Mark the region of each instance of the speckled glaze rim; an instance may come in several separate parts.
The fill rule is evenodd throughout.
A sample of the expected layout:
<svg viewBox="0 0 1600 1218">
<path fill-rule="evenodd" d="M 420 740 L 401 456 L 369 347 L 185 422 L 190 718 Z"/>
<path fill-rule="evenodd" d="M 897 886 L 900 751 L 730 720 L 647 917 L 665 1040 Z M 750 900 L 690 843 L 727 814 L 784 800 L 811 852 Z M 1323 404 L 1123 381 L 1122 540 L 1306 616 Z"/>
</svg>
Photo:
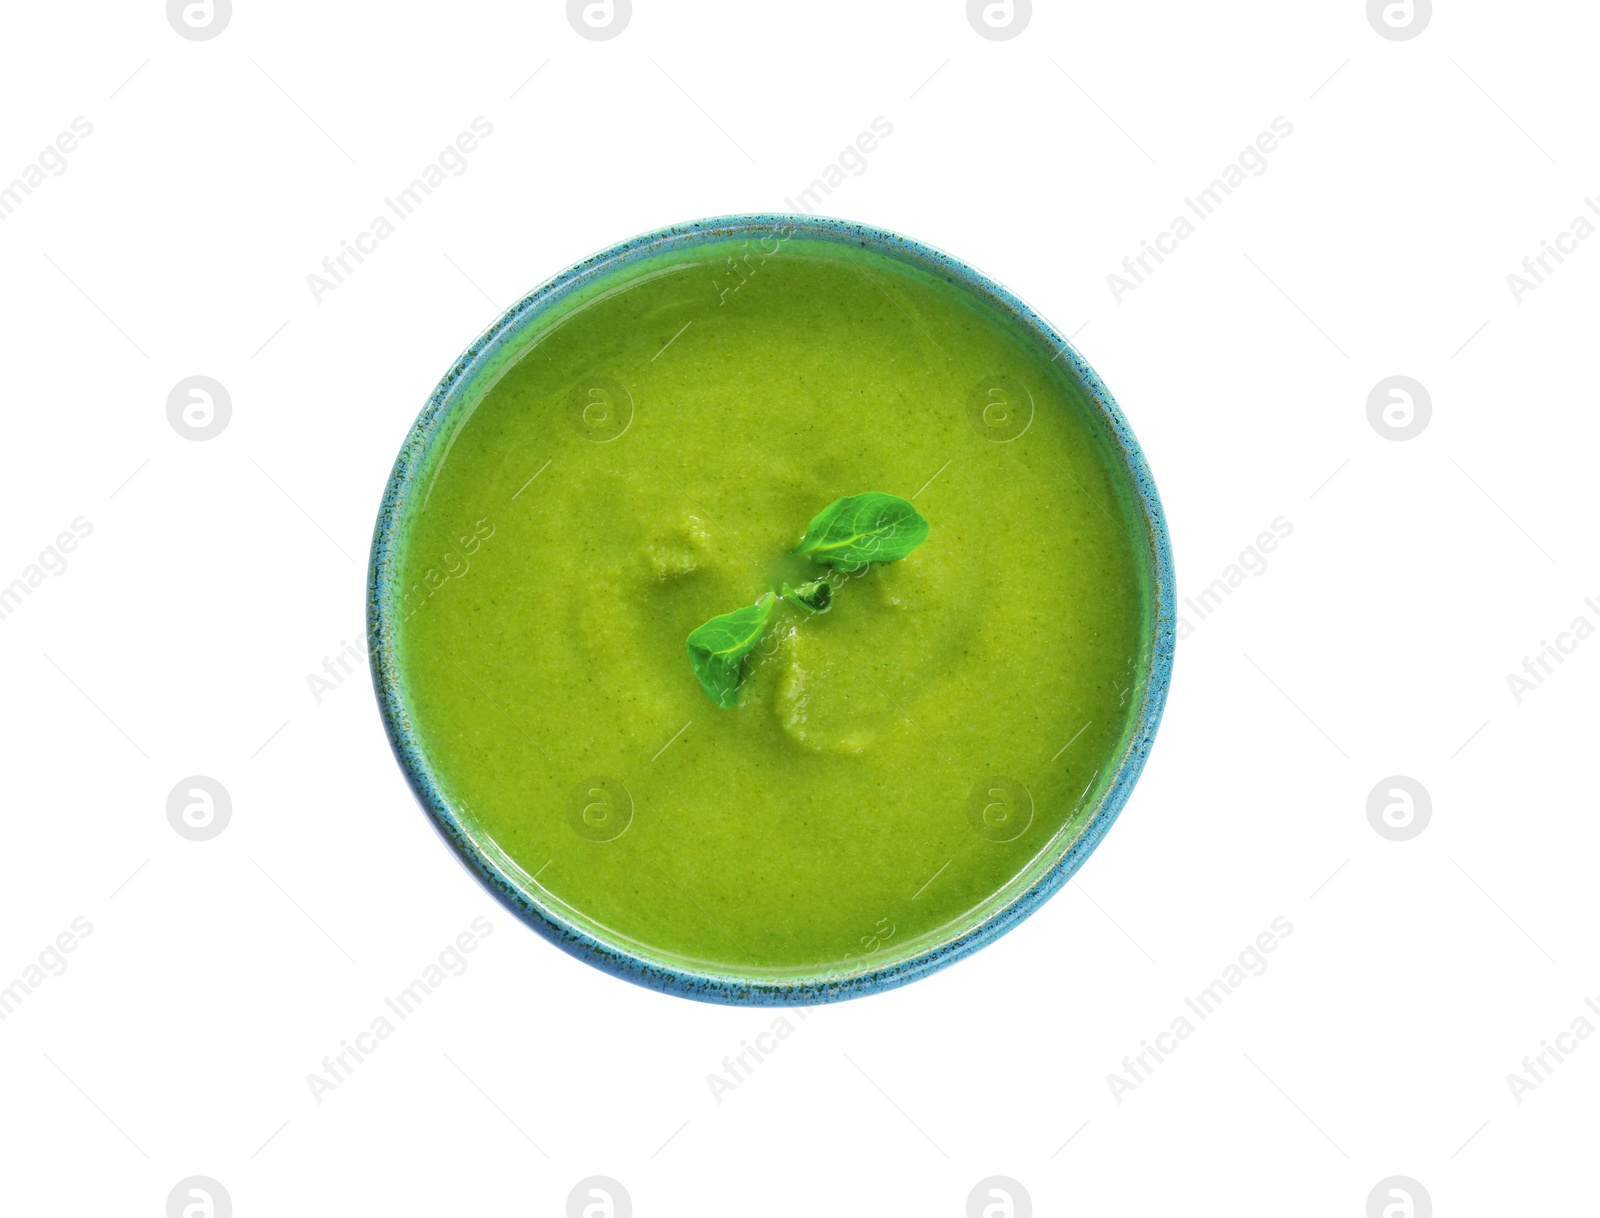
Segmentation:
<svg viewBox="0 0 1600 1218">
<path fill-rule="evenodd" d="M 937 249 L 873 226 L 821 216 L 769 213 L 711 218 L 667 227 L 624 241 L 560 272 L 515 303 L 463 352 L 438 384 L 405 439 L 386 485 L 374 532 L 368 575 L 368 633 L 371 670 L 385 728 L 394 753 L 416 797 L 460 860 L 512 914 L 559 947 L 598 969 L 653 989 L 703 1001 L 760 1006 L 815 1004 L 860 996 L 901 986 L 955 962 L 1013 929 L 1061 888 L 1091 854 L 1119 815 L 1143 769 L 1165 705 L 1175 647 L 1175 591 L 1169 537 L 1157 489 L 1134 433 L 1100 378 L 1065 337 L 1025 303 L 979 271 Z M 408 497 L 443 422 L 480 373 L 555 304 L 623 266 L 658 253 L 729 237 L 770 235 L 786 231 L 882 251 L 986 297 L 1056 351 L 1097 410 L 1118 452 L 1142 512 L 1152 567 L 1148 572 L 1155 613 L 1148 642 L 1149 666 L 1136 719 L 1114 773 L 1085 826 L 1033 882 L 977 924 L 902 959 L 857 971 L 788 978 L 756 978 L 701 972 L 646 958 L 625 945 L 597 937 L 539 900 L 494 843 L 479 840 L 469 821 L 447 800 L 416 734 L 405 702 L 397 652 L 395 605 L 402 524 Z"/>
</svg>

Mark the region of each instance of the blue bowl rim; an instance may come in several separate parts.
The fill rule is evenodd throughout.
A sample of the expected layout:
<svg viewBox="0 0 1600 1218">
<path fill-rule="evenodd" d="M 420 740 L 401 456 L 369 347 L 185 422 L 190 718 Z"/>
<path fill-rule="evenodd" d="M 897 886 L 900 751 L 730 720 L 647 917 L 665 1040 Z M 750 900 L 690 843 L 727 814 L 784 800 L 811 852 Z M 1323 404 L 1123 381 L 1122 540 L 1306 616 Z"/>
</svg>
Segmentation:
<svg viewBox="0 0 1600 1218">
<path fill-rule="evenodd" d="M 1140 446 L 1110 391 L 1067 338 L 1009 290 L 966 263 L 934 247 L 871 225 L 825 216 L 794 213 L 756 213 L 709 218 L 666 226 L 613 245 L 557 273 L 513 304 L 467 347 L 434 389 L 401 447 L 385 487 L 375 527 L 368 568 L 367 620 L 370 666 L 385 731 L 408 783 L 439 833 L 470 872 L 518 919 L 568 953 L 610 974 L 655 990 L 707 1002 L 754 1006 L 795 1006 L 837 1001 L 892 989 L 941 969 L 997 939 L 1031 915 L 1079 869 L 1118 818 L 1144 766 L 1166 703 L 1175 648 L 1175 583 L 1169 535 L 1157 489 Z M 390 593 L 398 586 L 397 554 L 408 491 L 443 423 L 479 371 L 555 304 L 624 265 L 651 255 L 715 239 L 768 236 L 787 232 L 863 246 L 902 259 L 985 296 L 1056 351 L 1099 413 L 1123 461 L 1142 511 L 1152 566 L 1153 611 L 1148 670 L 1137 717 L 1116 768 L 1088 822 L 1030 885 L 972 927 L 902 959 L 858 971 L 795 977 L 749 977 L 703 972 L 646 958 L 623 945 L 602 939 L 541 904 L 474 836 L 473 830 L 445 796 L 413 729 L 402 692 Z"/>
</svg>

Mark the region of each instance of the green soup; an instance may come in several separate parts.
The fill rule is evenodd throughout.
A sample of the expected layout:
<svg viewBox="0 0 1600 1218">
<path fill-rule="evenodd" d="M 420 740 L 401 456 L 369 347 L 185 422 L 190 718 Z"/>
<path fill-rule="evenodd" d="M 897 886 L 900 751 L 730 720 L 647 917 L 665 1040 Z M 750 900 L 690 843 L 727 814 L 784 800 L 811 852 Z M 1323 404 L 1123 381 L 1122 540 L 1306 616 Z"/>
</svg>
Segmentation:
<svg viewBox="0 0 1600 1218">
<path fill-rule="evenodd" d="M 423 456 L 397 522 L 395 614 L 400 699 L 440 790 L 475 839 L 547 912 L 629 953 L 671 969 L 757 980 L 850 974 L 909 957 L 980 922 L 1031 883 L 1081 827 L 1122 759 L 1144 698 L 1153 632 L 1152 540 L 1139 500 L 1108 426 L 1055 349 L 957 277 L 864 245 L 804 233 L 708 242 L 644 256 L 590 283 L 543 314 L 474 379 Z M 747 666 L 738 707 L 720 711 L 701 690 L 684 651 L 690 631 L 780 585 L 826 573 L 791 553 L 812 517 L 835 499 L 870 490 L 911 498 L 931 527 L 927 541 L 903 560 L 839 578 L 828 613 L 780 606 Z"/>
</svg>

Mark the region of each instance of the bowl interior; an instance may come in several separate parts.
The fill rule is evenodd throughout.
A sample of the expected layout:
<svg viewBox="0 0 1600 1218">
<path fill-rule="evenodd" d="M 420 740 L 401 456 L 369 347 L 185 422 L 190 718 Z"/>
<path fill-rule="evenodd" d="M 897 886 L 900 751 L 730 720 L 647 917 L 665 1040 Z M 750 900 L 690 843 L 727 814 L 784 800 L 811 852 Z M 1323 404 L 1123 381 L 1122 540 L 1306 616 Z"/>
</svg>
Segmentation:
<svg viewBox="0 0 1600 1218">
<path fill-rule="evenodd" d="M 1174 644 L 1173 578 L 1169 543 L 1159 498 L 1139 446 L 1116 404 L 1096 375 L 1064 337 L 1006 289 L 940 251 L 882 230 L 848 222 L 798 215 L 732 216 L 666 228 L 615 246 L 561 273 L 516 303 L 468 348 L 439 383 L 407 437 L 387 484 L 375 531 L 369 572 L 368 609 L 373 674 L 388 736 L 409 782 L 435 824 L 466 866 L 518 917 L 563 948 L 614 974 L 660 989 L 714 1001 L 754 1003 L 815 1002 L 853 996 L 909 981 L 964 955 L 1010 929 L 1063 884 L 1096 846 L 1120 811 L 1144 763 L 1165 702 Z M 1013 879 L 958 922 L 870 962 L 797 976 L 761 970 L 715 973 L 657 954 L 645 945 L 625 940 L 551 898 L 476 822 L 469 810 L 451 804 L 412 725 L 398 653 L 399 561 L 409 509 L 442 445 L 447 447 L 462 415 L 520 354 L 525 341 L 584 298 L 602 290 L 629 265 L 735 236 L 777 242 L 797 237 L 864 247 L 910 263 L 986 300 L 1052 351 L 1098 420 L 1140 521 L 1151 617 L 1133 692 L 1137 706 L 1092 809 L 1062 827 Z"/>
</svg>

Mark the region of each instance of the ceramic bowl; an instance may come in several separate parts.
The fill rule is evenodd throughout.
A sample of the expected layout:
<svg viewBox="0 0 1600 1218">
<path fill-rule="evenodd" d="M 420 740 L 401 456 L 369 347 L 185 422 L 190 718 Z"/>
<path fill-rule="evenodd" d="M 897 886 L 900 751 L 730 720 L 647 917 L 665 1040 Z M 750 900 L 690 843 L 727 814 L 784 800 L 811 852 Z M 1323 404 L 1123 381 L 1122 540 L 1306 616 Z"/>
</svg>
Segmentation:
<svg viewBox="0 0 1600 1218">
<path fill-rule="evenodd" d="M 833 1001 L 897 987 L 950 964 L 1008 932 L 1060 889 L 1098 845 L 1126 803 L 1151 747 L 1168 691 L 1175 640 L 1174 579 L 1168 534 L 1157 490 L 1137 441 L 1108 389 L 1074 347 L 1051 324 L 1002 286 L 962 261 L 924 244 L 868 225 L 810 215 L 756 214 L 701 220 L 650 232 L 609 248 L 556 275 L 514 304 L 465 350 L 439 382 L 406 438 L 386 485 L 374 533 L 368 576 L 368 625 L 372 673 L 387 735 L 411 787 L 437 829 L 464 864 L 510 912 L 561 948 L 606 972 L 655 989 L 705 1001 L 757 1005 L 789 1005 Z M 787 232 L 866 247 L 919 266 L 986 298 L 1055 351 L 1095 409 L 1122 460 L 1122 470 L 1142 514 L 1153 608 L 1146 677 L 1135 721 L 1098 803 L 1075 834 L 1061 834 L 1043 861 L 1030 865 L 1030 882 L 980 921 L 912 954 L 851 971 L 779 979 L 718 976 L 652 960 L 573 924 L 522 879 L 523 873 L 447 799 L 411 726 L 396 652 L 397 550 L 404 509 L 425 455 L 440 438 L 455 406 L 553 305 L 595 280 L 648 255 L 732 236 L 758 237 Z"/>
</svg>

